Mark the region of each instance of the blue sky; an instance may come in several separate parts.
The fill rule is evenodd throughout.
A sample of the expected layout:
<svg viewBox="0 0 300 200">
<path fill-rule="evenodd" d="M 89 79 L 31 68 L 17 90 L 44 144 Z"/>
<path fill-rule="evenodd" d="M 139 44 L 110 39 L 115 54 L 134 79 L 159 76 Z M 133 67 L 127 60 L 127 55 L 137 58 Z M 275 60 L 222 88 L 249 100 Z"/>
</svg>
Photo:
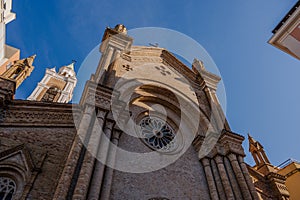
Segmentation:
<svg viewBox="0 0 300 200">
<path fill-rule="evenodd" d="M 271 161 L 276 165 L 291 157 L 300 160 L 299 147 L 300 134 L 298 126 L 300 122 L 299 114 L 300 84 L 300 61 L 276 49 L 267 43 L 271 35 L 271 31 L 294 4 L 296 0 L 275 1 L 271 0 L 256 0 L 246 1 L 236 0 L 222 1 L 212 0 L 208 1 L 200 0 L 191 1 L 149 0 L 138 1 L 62 0 L 58 1 L 46 0 L 26 0 L 18 1 L 14 0 L 13 9 L 17 14 L 17 20 L 9 24 L 7 30 L 7 43 L 21 49 L 21 57 L 38 54 L 34 64 L 36 67 L 32 74 L 17 91 L 16 98 L 21 99 L 27 98 L 44 74 L 46 68 L 68 64 L 74 59 L 77 60 L 76 69 L 78 69 L 86 56 L 100 41 L 105 27 L 123 23 L 129 29 L 144 27 L 161 27 L 176 30 L 189 36 L 201 44 L 213 58 L 219 69 L 227 92 L 227 111 L 226 115 L 233 131 L 245 136 L 249 132 L 257 139 L 262 142 Z M 246 161 L 253 164 L 252 158 L 247 156 Z M 248 143 L 244 142 L 245 151 L 248 152 Z"/>
</svg>

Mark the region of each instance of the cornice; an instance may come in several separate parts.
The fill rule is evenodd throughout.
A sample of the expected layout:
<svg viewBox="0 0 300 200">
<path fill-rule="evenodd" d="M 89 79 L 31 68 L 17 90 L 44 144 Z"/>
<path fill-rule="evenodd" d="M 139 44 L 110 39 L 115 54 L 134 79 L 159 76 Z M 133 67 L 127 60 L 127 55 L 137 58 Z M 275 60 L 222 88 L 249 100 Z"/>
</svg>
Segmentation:
<svg viewBox="0 0 300 200">
<path fill-rule="evenodd" d="M 70 104 L 56 103 L 50 103 L 33 101 L 21 100 L 15 100 L 10 102 L 10 104 L 4 109 L 0 111 L 0 127 L 7 126 L 19 127 L 26 126 L 61 127 L 74 127 L 74 122 L 75 118 L 80 117 L 81 111 L 79 106 Z"/>
</svg>

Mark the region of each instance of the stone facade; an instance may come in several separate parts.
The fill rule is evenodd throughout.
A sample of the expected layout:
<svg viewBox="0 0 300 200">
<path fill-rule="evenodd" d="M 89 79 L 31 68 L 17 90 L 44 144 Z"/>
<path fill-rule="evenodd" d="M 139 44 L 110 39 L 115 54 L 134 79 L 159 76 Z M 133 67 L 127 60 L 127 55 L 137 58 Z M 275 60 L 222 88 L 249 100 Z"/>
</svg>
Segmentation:
<svg viewBox="0 0 300 200">
<path fill-rule="evenodd" d="M 57 200 L 72 199 L 116 199 L 204 199 L 221 200 L 225 199 L 248 200 L 259 198 L 248 167 L 244 162 L 244 152 L 242 145 L 244 137 L 232 132 L 227 122 L 216 95 L 217 85 L 221 78 L 206 70 L 202 62 L 195 59 L 191 70 L 166 49 L 155 47 L 132 46 L 133 38 L 129 37 L 123 25 L 118 25 L 114 28 L 106 28 L 100 49 L 102 56 L 96 71 L 87 82 L 79 104 L 66 104 L 51 102 L 13 100 L 12 96 L 16 86 L 4 80 L 1 88 L 0 137 L 0 176 L 8 179 L 15 183 L 13 199 L 53 199 Z M 271 186 L 269 192 L 273 191 Z"/>
<path fill-rule="evenodd" d="M 7 105 L 3 111 L 1 108 L 0 121 L 1 125 L 0 130 L 0 138 L 1 143 L 0 150 L 0 176 L 7 176 L 12 178 L 16 183 L 18 191 L 14 199 L 52 199 L 56 188 L 56 183 L 60 176 L 76 133 L 76 130 L 73 124 L 72 106 L 61 104 L 49 104 L 36 102 L 32 103 L 27 101 L 16 100 Z"/>
<path fill-rule="evenodd" d="M 257 199 L 257 194 L 248 172 L 246 165 L 243 160 L 244 152 L 241 144 L 244 138 L 230 131 L 228 124 L 225 119 L 215 93 L 220 78 L 210 73 L 202 66 L 199 71 L 193 71 L 183 64 L 165 49 L 149 47 L 131 47 L 132 40 L 119 25 L 114 29 L 108 28 L 105 32 L 100 50 L 103 54 L 96 72 L 87 83 L 80 102 L 83 112 L 81 119 L 78 123 L 77 128 L 79 137 L 74 142 L 54 196 L 55 199 Z M 187 89 L 173 81 L 181 79 L 183 75 L 191 84 L 199 102 L 199 123 L 195 126 L 189 122 L 183 122 L 185 128 L 179 134 L 187 135 L 195 128 L 200 128 L 193 137 L 193 144 L 173 163 L 161 169 L 145 173 L 132 173 L 114 169 L 126 158 L 111 146 L 115 145 L 129 152 L 149 153 L 151 149 L 139 138 L 127 135 L 119 123 L 132 119 L 137 122 L 151 112 L 157 117 L 161 116 L 161 109 L 154 109 L 153 104 L 161 104 L 167 114 L 167 123 L 176 130 L 180 121 L 180 112 L 184 112 L 178 99 L 169 90 L 156 86 L 155 81 L 158 77 L 164 79 L 164 83 L 172 83 L 184 96 Z M 126 74 L 133 71 L 138 85 L 143 77 L 150 81 L 135 88 L 132 94 L 123 93 L 119 95 L 120 90 L 114 91 L 120 81 L 129 79 Z M 130 96 L 128 106 L 126 102 L 120 100 L 122 96 Z M 216 143 L 208 152 L 202 151 L 209 148 L 211 141 Z M 201 62 L 195 60 L 193 68 L 201 66 Z M 104 165 L 101 159 L 106 159 L 110 166 Z M 187 104 L 185 112 L 191 112 L 191 108 Z M 138 158 L 134 161 L 138 165 L 142 158 Z M 78 140 L 84 141 L 85 147 Z M 113 114 L 115 108 L 118 112 Z"/>
</svg>

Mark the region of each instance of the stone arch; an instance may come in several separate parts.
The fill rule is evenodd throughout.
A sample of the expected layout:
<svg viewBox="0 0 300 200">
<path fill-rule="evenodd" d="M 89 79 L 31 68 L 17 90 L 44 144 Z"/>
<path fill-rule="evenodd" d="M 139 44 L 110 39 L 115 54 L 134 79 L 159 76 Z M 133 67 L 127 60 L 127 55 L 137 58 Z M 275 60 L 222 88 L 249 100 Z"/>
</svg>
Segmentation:
<svg viewBox="0 0 300 200">
<path fill-rule="evenodd" d="M 14 79 L 18 77 L 23 70 L 23 67 L 22 66 L 18 66 L 13 72 L 10 76 L 9 78 Z"/>
<path fill-rule="evenodd" d="M 8 198 L 10 195 L 4 193 L 8 192 L 6 191 L 1 191 L 1 186 L 0 189 L 0 199 L 1 197 L 5 200 L 15 199 L 19 199 L 22 197 L 24 188 L 26 183 L 26 179 L 27 175 L 26 176 L 26 171 L 20 167 L 16 165 L 8 164 L 1 164 L 0 167 L 0 179 L 12 180 L 10 181 L 15 184 L 14 187 L 13 194 L 12 192 L 11 197 L 12 198 Z M 3 197 L 6 195 L 8 195 L 7 198 L 5 198 Z M 0 183 L 1 185 L 1 180 Z"/>
<path fill-rule="evenodd" d="M 57 100 L 59 93 L 60 95 L 60 91 L 59 87 L 55 86 L 52 86 L 48 88 L 45 92 L 41 100 L 41 101 L 46 102 L 55 102 Z"/>
<path fill-rule="evenodd" d="M 148 114 L 146 110 L 148 107 L 148 109 L 154 104 L 158 104 L 164 107 L 167 113 L 167 118 L 166 120 L 172 124 L 174 129 L 177 129 L 176 124 L 180 124 L 182 115 L 186 119 L 185 124 L 186 122 L 191 131 L 197 129 L 199 130 L 198 134 L 205 135 L 208 126 L 210 122 L 209 118 L 202 109 L 198 107 L 200 113 L 195 113 L 200 115 L 199 124 L 194 124 L 190 122 L 198 117 L 193 115 L 194 113 L 185 111 L 180 104 L 184 104 L 186 105 L 190 103 L 188 98 L 179 100 L 177 99 L 178 95 L 175 94 L 171 91 L 165 88 L 162 88 L 155 85 L 150 84 L 146 84 L 136 88 L 130 99 L 129 106 L 129 110 L 131 105 L 140 105 L 144 104 L 145 109 L 141 111 L 139 115 L 135 117 L 137 121 L 147 114 Z M 200 125 L 197 127 L 195 126 Z"/>
</svg>

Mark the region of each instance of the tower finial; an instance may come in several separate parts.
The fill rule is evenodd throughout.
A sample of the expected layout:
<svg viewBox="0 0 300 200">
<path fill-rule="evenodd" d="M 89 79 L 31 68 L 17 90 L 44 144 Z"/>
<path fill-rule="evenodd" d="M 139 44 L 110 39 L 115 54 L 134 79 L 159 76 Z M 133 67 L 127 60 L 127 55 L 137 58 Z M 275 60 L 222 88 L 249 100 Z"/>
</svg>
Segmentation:
<svg viewBox="0 0 300 200">
<path fill-rule="evenodd" d="M 254 146 L 256 142 L 257 144 L 257 141 L 249 134 L 251 133 L 248 133 L 248 137 L 249 145 L 250 147 L 250 144 L 254 144 Z"/>
<path fill-rule="evenodd" d="M 120 33 L 127 34 L 127 30 L 125 26 L 122 24 L 117 24 L 114 29 L 115 30 L 119 32 Z"/>
<path fill-rule="evenodd" d="M 74 72 L 74 66 L 77 61 L 76 60 L 72 60 L 72 62 L 68 65 L 66 67 L 73 70 Z"/>
<path fill-rule="evenodd" d="M 33 55 L 27 58 L 26 59 L 29 66 L 30 64 L 30 67 L 33 63 L 36 57 L 36 54 L 33 54 Z"/>
<path fill-rule="evenodd" d="M 249 151 L 252 155 L 254 159 L 257 166 L 260 166 L 266 164 L 270 164 L 270 162 L 264 150 L 264 147 L 257 141 L 248 133 L 249 147 Z"/>
</svg>

